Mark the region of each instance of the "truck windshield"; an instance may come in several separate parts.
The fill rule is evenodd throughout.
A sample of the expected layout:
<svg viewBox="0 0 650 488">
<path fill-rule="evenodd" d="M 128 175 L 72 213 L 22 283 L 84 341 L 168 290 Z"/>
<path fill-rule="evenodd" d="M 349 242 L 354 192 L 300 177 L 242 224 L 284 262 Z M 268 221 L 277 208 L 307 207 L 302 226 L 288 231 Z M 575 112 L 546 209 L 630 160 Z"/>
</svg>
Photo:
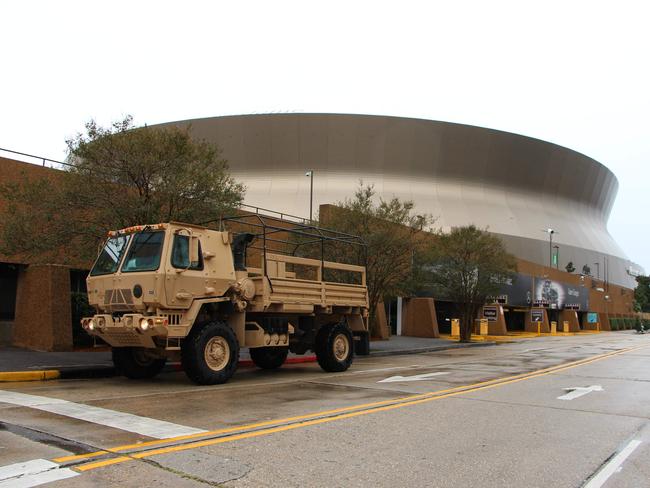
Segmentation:
<svg viewBox="0 0 650 488">
<path fill-rule="evenodd" d="M 126 249 L 131 236 L 128 235 L 109 238 L 106 242 L 90 273 L 91 276 L 94 276 L 115 273 L 117 270 L 122 257 Z"/>
<path fill-rule="evenodd" d="M 165 235 L 163 231 L 154 231 L 150 232 L 146 231 L 134 235 L 133 240 L 121 269 L 122 272 L 152 271 L 157 270 L 160 263 L 162 246 Z"/>
</svg>

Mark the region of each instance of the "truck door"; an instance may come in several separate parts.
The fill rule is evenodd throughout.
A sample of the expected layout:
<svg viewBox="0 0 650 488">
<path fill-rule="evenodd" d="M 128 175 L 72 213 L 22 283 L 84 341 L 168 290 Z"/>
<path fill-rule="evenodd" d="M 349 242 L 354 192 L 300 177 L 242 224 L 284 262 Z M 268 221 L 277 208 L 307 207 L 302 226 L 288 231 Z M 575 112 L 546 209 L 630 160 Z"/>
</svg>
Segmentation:
<svg viewBox="0 0 650 488">
<path fill-rule="evenodd" d="M 173 308 L 186 308 L 191 304 L 193 297 L 205 295 L 204 270 L 204 262 L 201 249 L 201 240 L 188 229 L 179 229 L 171 235 L 172 239 L 168 262 L 166 263 L 167 273 L 165 285 L 165 289 L 168 305 Z"/>
</svg>

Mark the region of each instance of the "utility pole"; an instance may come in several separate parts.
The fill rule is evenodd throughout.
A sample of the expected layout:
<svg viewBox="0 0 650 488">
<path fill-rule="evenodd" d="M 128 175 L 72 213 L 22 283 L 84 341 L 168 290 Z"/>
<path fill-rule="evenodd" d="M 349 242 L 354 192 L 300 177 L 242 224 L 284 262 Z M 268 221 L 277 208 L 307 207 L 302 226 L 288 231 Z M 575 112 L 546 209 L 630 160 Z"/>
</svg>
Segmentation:
<svg viewBox="0 0 650 488">
<path fill-rule="evenodd" d="M 313 221 L 313 183 L 314 171 L 310 170 L 305 173 L 305 177 L 306 176 L 310 177 L 310 208 L 309 213 L 310 225 Z"/>
</svg>

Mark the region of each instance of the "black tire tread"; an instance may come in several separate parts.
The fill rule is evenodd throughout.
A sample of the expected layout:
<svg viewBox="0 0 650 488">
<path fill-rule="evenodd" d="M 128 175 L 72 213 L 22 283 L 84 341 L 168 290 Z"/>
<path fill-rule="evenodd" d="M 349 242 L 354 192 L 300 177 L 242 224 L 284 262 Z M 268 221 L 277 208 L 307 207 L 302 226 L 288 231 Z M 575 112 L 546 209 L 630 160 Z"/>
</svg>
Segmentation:
<svg viewBox="0 0 650 488">
<path fill-rule="evenodd" d="M 166 358 L 160 358 L 152 359 L 151 363 L 145 366 L 138 364 L 134 357 L 134 351 L 139 348 L 128 347 L 114 347 L 112 350 L 112 358 L 116 371 L 127 378 L 137 380 L 153 378 L 162 370 L 166 363 Z"/>
<path fill-rule="evenodd" d="M 264 369 L 276 369 L 283 365 L 288 355 L 288 347 L 261 347 L 257 348 L 251 348 L 249 352 L 253 363 L 258 367 Z"/>
<path fill-rule="evenodd" d="M 215 321 L 195 326 L 182 343 L 181 352 L 181 361 L 187 377 L 195 383 L 201 385 L 221 384 L 227 382 L 234 374 L 238 366 L 239 352 L 239 344 L 235 333 L 225 322 Z M 209 368 L 205 362 L 204 355 L 205 342 L 216 335 L 220 335 L 228 341 L 231 349 L 231 357 L 229 363 L 222 371 L 216 372 Z"/>
<path fill-rule="evenodd" d="M 334 323 L 327 324 L 321 327 L 316 335 L 314 347 L 318 364 L 324 371 L 331 372 L 341 372 L 347 370 L 352 363 L 354 354 L 354 346 L 352 334 L 346 323 Z M 334 338 L 341 333 L 348 335 L 349 345 L 349 354 L 345 361 L 341 361 L 337 360 L 333 353 L 332 348 Z"/>
</svg>

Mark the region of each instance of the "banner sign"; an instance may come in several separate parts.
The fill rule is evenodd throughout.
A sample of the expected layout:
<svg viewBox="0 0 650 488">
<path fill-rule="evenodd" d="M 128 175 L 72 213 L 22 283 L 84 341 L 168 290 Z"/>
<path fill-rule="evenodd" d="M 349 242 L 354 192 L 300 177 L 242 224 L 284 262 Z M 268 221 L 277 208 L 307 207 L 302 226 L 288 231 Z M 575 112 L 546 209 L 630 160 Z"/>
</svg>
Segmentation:
<svg viewBox="0 0 650 488">
<path fill-rule="evenodd" d="M 534 295 L 534 301 L 547 304 L 551 308 L 556 309 L 589 310 L 588 301 L 589 293 L 587 288 L 583 286 L 576 286 L 557 281 L 552 280 L 548 278 L 535 278 Z"/>
<path fill-rule="evenodd" d="M 544 320 L 544 311 L 542 310 L 531 310 L 531 321 L 534 322 L 543 322 Z"/>
<path fill-rule="evenodd" d="M 594 312 L 589 312 L 587 315 L 587 319 L 588 323 L 593 324 L 597 323 L 598 321 L 598 313 Z"/>
<path fill-rule="evenodd" d="M 498 312 L 497 307 L 483 307 L 483 315 L 488 321 L 492 322 L 496 322 L 498 317 Z"/>
<path fill-rule="evenodd" d="M 498 303 L 507 304 L 513 306 L 531 306 L 533 301 L 532 293 L 533 283 L 532 276 L 519 273 L 516 273 L 513 278 L 509 279 L 504 282 L 500 283 L 500 287 L 499 294 L 493 299 Z"/>
</svg>

